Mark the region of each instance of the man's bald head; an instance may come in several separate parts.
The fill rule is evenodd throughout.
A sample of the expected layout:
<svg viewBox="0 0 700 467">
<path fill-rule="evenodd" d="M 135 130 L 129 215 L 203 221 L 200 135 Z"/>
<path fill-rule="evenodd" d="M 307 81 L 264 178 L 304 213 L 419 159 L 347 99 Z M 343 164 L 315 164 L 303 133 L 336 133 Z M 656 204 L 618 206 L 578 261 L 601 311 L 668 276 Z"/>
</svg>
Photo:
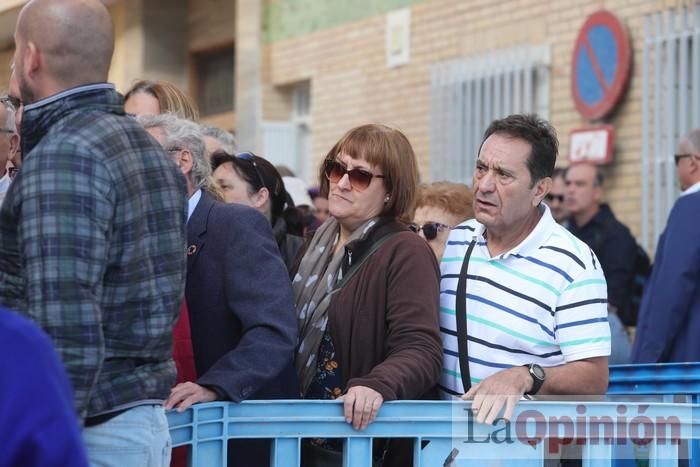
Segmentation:
<svg viewBox="0 0 700 467">
<path fill-rule="evenodd" d="M 98 0 L 30 0 L 21 11 L 17 22 L 16 39 L 26 45 L 33 42 L 41 55 L 46 68 L 45 72 L 56 82 L 68 87 L 91 83 L 107 81 L 108 74 L 114 47 L 114 32 L 111 17 L 105 6 Z"/>
</svg>

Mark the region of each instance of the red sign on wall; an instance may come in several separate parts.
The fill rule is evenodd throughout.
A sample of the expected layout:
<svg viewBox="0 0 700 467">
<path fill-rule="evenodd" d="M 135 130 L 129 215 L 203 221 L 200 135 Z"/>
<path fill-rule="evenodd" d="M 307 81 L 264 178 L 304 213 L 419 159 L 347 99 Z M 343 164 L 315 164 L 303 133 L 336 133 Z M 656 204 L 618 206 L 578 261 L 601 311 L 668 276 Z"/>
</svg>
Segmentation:
<svg viewBox="0 0 700 467">
<path fill-rule="evenodd" d="M 569 159 L 572 164 L 579 162 L 589 162 L 595 164 L 603 164 L 611 162 L 613 153 L 614 128 L 609 125 L 601 125 L 593 127 L 583 128 L 573 130 L 570 134 L 569 155 Z"/>
</svg>

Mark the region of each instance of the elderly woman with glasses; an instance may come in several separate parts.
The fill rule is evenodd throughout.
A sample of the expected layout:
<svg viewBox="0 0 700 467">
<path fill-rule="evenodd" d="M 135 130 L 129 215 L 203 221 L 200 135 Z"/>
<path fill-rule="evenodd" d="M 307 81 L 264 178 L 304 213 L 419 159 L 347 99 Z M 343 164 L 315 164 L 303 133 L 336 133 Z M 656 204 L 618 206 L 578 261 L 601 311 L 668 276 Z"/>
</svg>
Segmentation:
<svg viewBox="0 0 700 467">
<path fill-rule="evenodd" d="M 439 273 L 436 260 L 427 244 L 408 229 L 404 222 L 413 213 L 418 177 L 416 158 L 408 140 L 400 131 L 381 125 L 372 124 L 353 128 L 337 142 L 325 157 L 320 176 L 321 196 L 328 196 L 330 217 L 316 231 L 292 276 L 298 316 L 299 336 L 296 364 L 300 379 L 302 396 L 308 399 L 342 399 L 345 418 L 356 429 L 364 429 L 373 421 L 385 400 L 424 398 L 436 384 L 441 370 L 442 348 L 439 332 Z M 316 439 L 304 445 L 302 463 L 304 467 L 342 465 L 340 447 L 331 440 Z M 404 456 L 412 453 L 396 439 L 374 448 L 375 457 L 386 454 L 383 465 L 413 465 Z"/>
<path fill-rule="evenodd" d="M 254 154 L 246 152 L 234 156 L 222 151 L 215 151 L 211 157 L 211 161 L 213 172 L 213 179 L 220 189 L 225 202 L 242 204 L 255 208 L 267 217 L 271 224 L 282 257 L 288 269 L 294 261 L 299 250 L 303 244 L 303 221 L 302 216 L 295 207 L 286 190 L 283 179 L 275 167 L 267 160 Z"/>
<path fill-rule="evenodd" d="M 441 182 L 421 185 L 413 221 L 409 226 L 410 229 L 425 238 L 430 246 L 439 262 L 442 258 L 450 230 L 458 225 L 474 216 L 473 207 L 473 196 L 469 187 L 461 183 Z"/>
</svg>

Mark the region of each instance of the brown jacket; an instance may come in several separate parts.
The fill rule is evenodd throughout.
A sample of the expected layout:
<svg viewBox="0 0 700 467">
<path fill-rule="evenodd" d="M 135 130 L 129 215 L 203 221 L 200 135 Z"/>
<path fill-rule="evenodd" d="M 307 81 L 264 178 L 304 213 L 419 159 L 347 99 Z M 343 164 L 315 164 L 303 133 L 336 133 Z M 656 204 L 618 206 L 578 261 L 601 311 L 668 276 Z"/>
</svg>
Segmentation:
<svg viewBox="0 0 700 467">
<path fill-rule="evenodd" d="M 367 386 L 379 392 L 386 401 L 393 400 L 430 398 L 432 390 L 437 384 L 442 366 L 442 346 L 439 329 L 439 270 L 433 252 L 423 239 L 398 222 L 384 219 L 365 240 L 348 245 L 353 264 L 358 264 L 376 240 L 393 231 L 393 236 L 380 246 L 347 283 L 332 299 L 328 309 L 331 334 L 345 390 L 353 386 Z M 383 467 L 402 467 L 413 464 L 413 441 L 406 439 L 375 440 L 373 455 L 384 457 Z M 292 278 L 304 253 L 300 252 L 291 274 Z M 343 269 L 344 274 L 353 266 L 346 263 Z"/>
<path fill-rule="evenodd" d="M 348 246 L 354 265 L 360 260 L 375 241 L 389 232 L 395 232 L 361 267 L 358 271 L 333 298 L 329 306 L 329 319 L 331 334 L 346 390 L 353 386 L 367 386 L 380 393 L 385 400 L 419 399 L 437 384 L 442 366 L 442 346 L 439 329 L 439 270 L 433 252 L 424 240 L 401 224 L 391 221 L 379 225 L 366 240 Z"/>
</svg>

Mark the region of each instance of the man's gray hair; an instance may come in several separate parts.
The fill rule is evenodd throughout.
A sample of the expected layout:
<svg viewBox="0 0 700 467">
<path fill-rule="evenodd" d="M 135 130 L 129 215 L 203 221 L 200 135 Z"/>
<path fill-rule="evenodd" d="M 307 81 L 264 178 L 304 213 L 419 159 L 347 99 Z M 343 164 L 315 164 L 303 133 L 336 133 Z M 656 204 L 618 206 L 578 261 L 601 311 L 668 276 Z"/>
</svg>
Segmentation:
<svg viewBox="0 0 700 467">
<path fill-rule="evenodd" d="M 193 156 L 193 166 L 189 176 L 193 186 L 199 188 L 204 187 L 208 184 L 211 173 L 211 167 L 206 155 L 206 151 L 200 126 L 192 121 L 180 118 L 170 113 L 155 115 L 139 115 L 136 120 L 147 130 L 151 128 L 158 128 L 162 131 L 164 148 L 168 150 L 175 149 L 188 149 Z"/>
<path fill-rule="evenodd" d="M 238 151 L 238 144 L 234 135 L 226 130 L 212 126 L 202 125 L 201 127 L 203 135 L 214 138 L 219 141 L 224 151 L 231 155 L 236 155 Z"/>
<path fill-rule="evenodd" d="M 11 130 L 16 133 L 16 109 L 8 99 L 4 99 L 0 98 L 0 102 L 3 106 L 5 110 L 5 119 L 4 124 L 1 128 Z"/>
<path fill-rule="evenodd" d="M 693 149 L 696 153 L 700 153 L 700 128 L 696 128 L 689 131 L 686 137 Z"/>
</svg>

